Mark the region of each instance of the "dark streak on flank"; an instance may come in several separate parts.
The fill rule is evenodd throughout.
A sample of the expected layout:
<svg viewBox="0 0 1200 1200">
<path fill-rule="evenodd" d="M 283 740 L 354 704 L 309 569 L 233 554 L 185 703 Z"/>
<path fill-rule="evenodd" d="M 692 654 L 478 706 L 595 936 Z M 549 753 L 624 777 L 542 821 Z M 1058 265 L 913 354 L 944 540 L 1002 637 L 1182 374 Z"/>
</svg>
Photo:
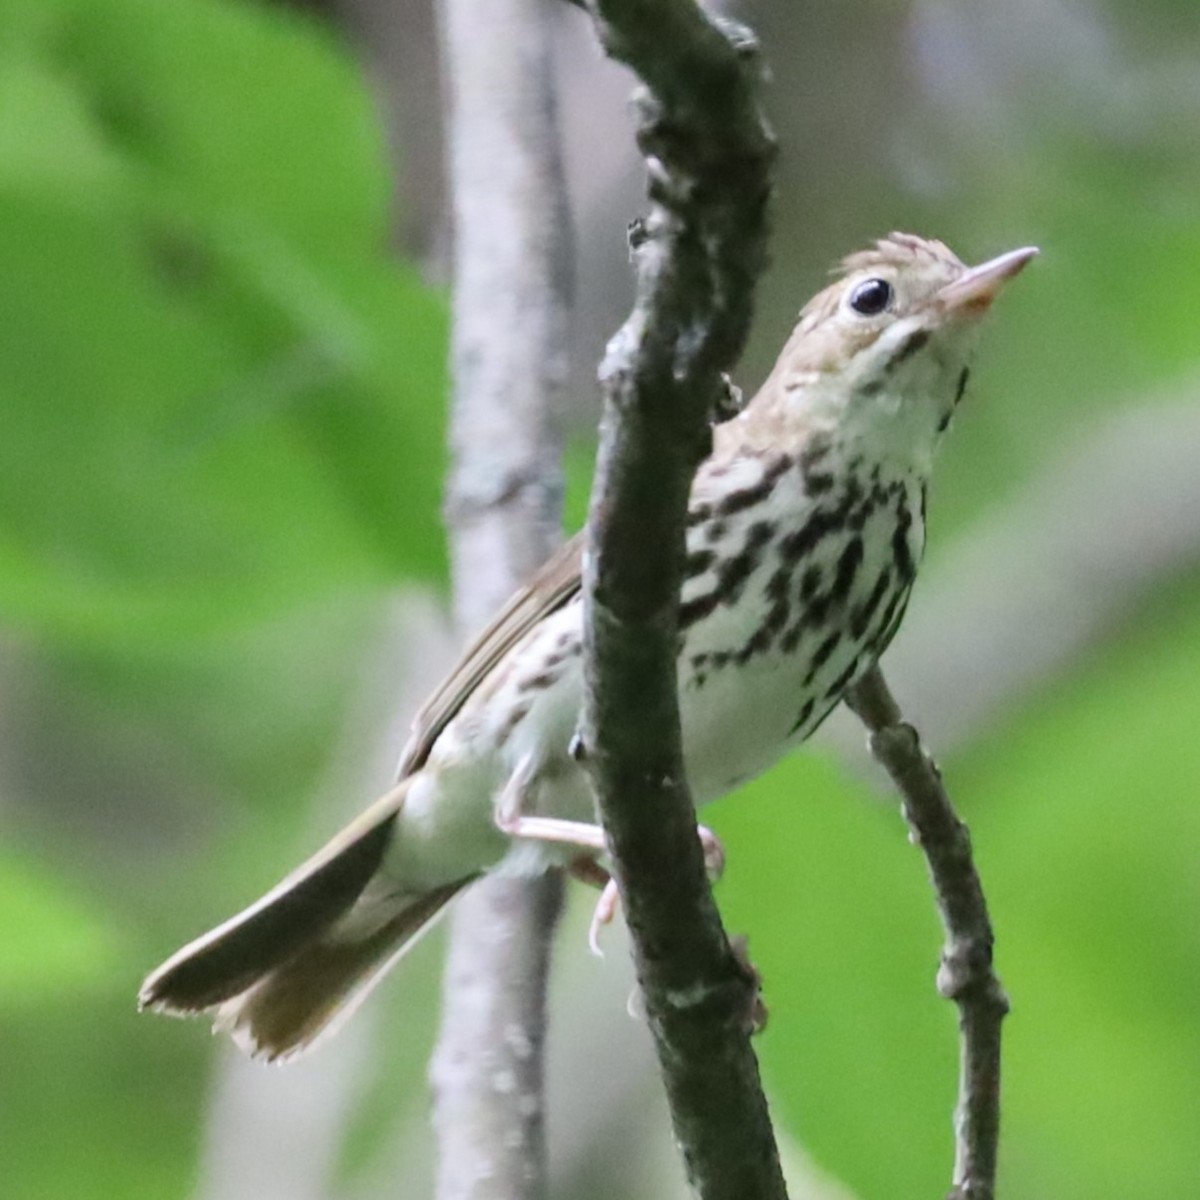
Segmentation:
<svg viewBox="0 0 1200 1200">
<path fill-rule="evenodd" d="M 543 661 L 541 670 L 536 674 L 522 678 L 516 684 L 518 694 L 543 691 L 557 683 L 562 673 L 548 659 Z"/>
<path fill-rule="evenodd" d="M 681 605 L 678 614 L 678 626 L 681 631 L 710 615 L 717 608 L 721 601 L 720 593 L 715 590 L 696 597 Z"/>
<path fill-rule="evenodd" d="M 738 554 L 724 563 L 718 573 L 716 589 L 723 602 L 732 604 L 739 598 L 752 572 L 761 560 L 763 548 L 773 539 L 777 525 L 768 521 L 758 521 L 749 528 L 744 544 Z"/>
<path fill-rule="evenodd" d="M 785 536 L 780 543 L 780 559 L 786 563 L 797 563 L 814 550 L 825 536 L 842 528 L 846 521 L 851 506 L 844 501 L 834 509 L 817 509 L 809 516 L 804 525 Z"/>
<path fill-rule="evenodd" d="M 825 693 L 825 699 L 831 699 L 838 698 L 857 672 L 861 661 L 861 656 L 856 656 L 843 672 L 830 684 Z"/>
<path fill-rule="evenodd" d="M 836 630 L 827 636 L 814 653 L 809 669 L 804 680 L 803 686 L 808 688 L 812 684 L 818 671 L 828 660 L 842 639 L 841 630 Z"/>
<path fill-rule="evenodd" d="M 880 639 L 880 648 L 878 652 L 881 655 L 891 642 L 897 632 L 902 621 L 906 610 L 910 592 L 906 589 L 902 594 L 900 602 L 890 623 L 883 628 L 883 633 Z"/>
<path fill-rule="evenodd" d="M 772 576 L 763 593 L 772 603 L 761 625 L 734 656 L 736 662 L 744 665 L 756 654 L 765 653 L 782 630 L 789 615 L 789 595 L 792 573 L 787 567 L 780 567 Z"/>
<path fill-rule="evenodd" d="M 735 603 L 740 596 L 748 580 L 761 559 L 763 549 L 776 533 L 774 522 L 758 521 L 748 529 L 745 541 L 739 553 L 721 565 L 713 589 L 682 604 L 679 610 L 678 625 L 683 630 L 710 615 L 721 605 Z"/>
<path fill-rule="evenodd" d="M 823 459 L 828 456 L 833 446 L 833 440 L 831 436 L 825 433 L 811 434 L 799 456 L 799 462 L 802 472 L 806 473 L 820 464 Z"/>
<path fill-rule="evenodd" d="M 887 648 L 902 618 L 907 601 L 908 589 L 902 586 L 893 592 L 884 610 L 876 630 L 865 639 L 865 648 L 875 658 L 881 656 Z"/>
<path fill-rule="evenodd" d="M 684 568 L 684 580 L 690 580 L 705 573 L 714 563 L 716 556 L 712 549 L 692 550 L 686 557 Z"/>
<path fill-rule="evenodd" d="M 819 564 L 813 563 L 806 567 L 801 578 L 800 593 L 801 600 L 806 603 L 812 600 L 820 589 L 822 578 L 822 572 Z"/>
<path fill-rule="evenodd" d="M 958 379 L 951 409 L 945 413 L 938 425 L 938 432 L 942 433 L 948 428 L 954 411 L 960 403 L 964 395 L 970 375 L 970 367 L 963 367 Z"/>
<path fill-rule="evenodd" d="M 897 516 L 897 524 L 892 540 L 893 555 L 899 577 L 906 585 L 911 583 L 915 576 L 915 568 L 908 542 L 908 534 L 912 524 L 912 517 L 906 502 L 902 501 Z"/>
<path fill-rule="evenodd" d="M 742 666 L 757 654 L 766 652 L 783 629 L 789 615 L 789 593 L 793 573 L 784 566 L 777 569 L 766 586 L 764 593 L 771 605 L 761 625 L 734 656 L 734 661 Z"/>
<path fill-rule="evenodd" d="M 548 671 L 558 667 L 571 655 L 571 650 L 567 648 L 551 651 L 543 661 L 543 668 Z"/>
<path fill-rule="evenodd" d="M 808 440 L 799 457 L 799 463 L 806 491 L 809 496 L 822 495 L 832 489 L 835 481 L 832 473 L 818 471 L 819 465 L 828 457 L 833 445 L 832 438 L 824 434 L 814 434 Z"/>
<path fill-rule="evenodd" d="M 769 648 L 775 632 L 772 624 L 764 623 L 734 655 L 734 661 L 739 665 L 746 665 L 755 654 L 763 653 Z M 786 611 L 784 611 L 784 619 L 786 619 Z"/>
<path fill-rule="evenodd" d="M 812 471 L 805 474 L 804 478 L 805 490 L 808 496 L 814 497 L 822 495 L 832 490 L 835 483 L 834 476 L 829 473 L 820 473 Z"/>
<path fill-rule="evenodd" d="M 498 732 L 497 737 L 498 744 L 503 745 L 528 714 L 533 704 L 533 700 L 527 700 L 512 707 L 504 724 Z"/>
<path fill-rule="evenodd" d="M 766 500 L 769 496 L 778 480 L 793 464 L 789 455 L 779 454 L 764 469 L 761 477 L 757 483 L 729 493 L 716 502 L 713 511 L 719 516 L 728 516 Z"/>
<path fill-rule="evenodd" d="M 780 643 L 780 651 L 786 655 L 793 653 L 797 648 L 806 627 L 806 622 L 803 616 L 783 633 Z"/>
<path fill-rule="evenodd" d="M 879 576 L 870 594 L 864 603 L 853 612 L 850 624 L 851 635 L 857 640 L 861 640 L 865 635 L 871 619 L 891 584 L 892 576 L 890 567 L 885 567 Z"/>
<path fill-rule="evenodd" d="M 864 557 L 864 549 L 861 537 L 856 535 L 847 543 L 838 560 L 835 576 L 826 598 L 830 604 L 841 604 L 849 594 L 855 577 Z"/>
<path fill-rule="evenodd" d="M 804 618 L 806 622 L 815 625 L 821 625 L 827 617 L 829 606 L 829 600 L 828 595 L 821 595 L 814 598 L 808 607 Z"/>
<path fill-rule="evenodd" d="M 955 408 L 960 403 L 964 395 L 970 375 L 970 367 L 964 367 L 960 373 L 956 387 L 956 391 L 953 402 Z"/>
<path fill-rule="evenodd" d="M 795 721 L 789 731 L 789 736 L 796 733 L 810 718 L 812 714 L 814 706 L 814 700 L 810 697 L 801 708 L 799 713 Z"/>
</svg>

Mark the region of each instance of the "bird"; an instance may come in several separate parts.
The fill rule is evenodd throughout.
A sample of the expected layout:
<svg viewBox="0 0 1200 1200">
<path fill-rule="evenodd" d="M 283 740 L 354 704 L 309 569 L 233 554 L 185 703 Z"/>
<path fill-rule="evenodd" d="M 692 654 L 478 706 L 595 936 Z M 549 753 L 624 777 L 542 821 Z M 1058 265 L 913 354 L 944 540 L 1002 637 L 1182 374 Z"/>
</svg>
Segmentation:
<svg viewBox="0 0 1200 1200">
<path fill-rule="evenodd" d="M 981 321 L 1005 285 L 1039 252 L 1026 246 L 968 268 L 943 242 L 894 232 L 843 260 L 832 281 L 809 302 L 764 384 L 736 415 L 714 426 L 711 455 L 700 464 L 690 491 L 678 623 L 677 685 L 686 772 L 697 807 L 728 793 L 804 742 L 886 649 L 901 623 L 925 545 L 927 494 L 936 451 L 963 398 Z M 293 1058 L 340 1025 L 457 894 L 489 871 L 525 877 L 560 868 L 605 886 L 596 922 L 611 920 L 618 898 L 603 864 L 605 845 L 575 735 L 583 698 L 582 533 L 564 545 L 497 614 L 418 713 L 393 787 L 256 903 L 177 951 L 144 980 L 139 1007 L 174 1015 L 207 1014 L 247 1052 L 272 1061 Z M 706 858 L 715 874 L 724 852 L 705 830 Z"/>
</svg>

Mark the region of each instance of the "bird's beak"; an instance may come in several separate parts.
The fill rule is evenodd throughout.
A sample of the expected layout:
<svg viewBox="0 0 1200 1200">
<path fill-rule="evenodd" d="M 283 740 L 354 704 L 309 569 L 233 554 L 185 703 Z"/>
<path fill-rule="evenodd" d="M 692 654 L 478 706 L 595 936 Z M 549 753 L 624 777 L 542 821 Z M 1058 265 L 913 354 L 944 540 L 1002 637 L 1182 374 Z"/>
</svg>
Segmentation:
<svg viewBox="0 0 1200 1200">
<path fill-rule="evenodd" d="M 937 301 L 943 312 L 950 316 L 968 317 L 979 316 L 986 312 L 1005 284 L 1022 270 L 1040 251 L 1035 247 L 1025 247 L 1007 253 L 967 270 L 963 275 L 937 292 Z"/>
</svg>

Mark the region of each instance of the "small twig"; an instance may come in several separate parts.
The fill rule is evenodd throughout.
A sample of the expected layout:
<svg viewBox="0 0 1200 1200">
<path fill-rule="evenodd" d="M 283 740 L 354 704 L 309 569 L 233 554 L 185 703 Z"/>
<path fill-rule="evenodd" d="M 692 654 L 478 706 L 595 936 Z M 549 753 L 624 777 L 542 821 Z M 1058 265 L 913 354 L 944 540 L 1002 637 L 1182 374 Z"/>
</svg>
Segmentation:
<svg viewBox="0 0 1200 1200">
<path fill-rule="evenodd" d="M 1010 1005 L 993 967 L 993 933 L 979 876 L 974 864 L 968 829 L 955 813 L 936 765 L 922 747 L 915 729 L 906 723 L 877 666 L 852 689 L 846 701 L 868 728 L 871 752 L 886 769 L 903 797 L 903 813 L 927 860 L 946 937 L 937 983 L 939 992 L 958 1006 L 961 1037 L 959 1095 L 956 1116 L 956 1155 L 953 1186 L 947 1200 L 994 1200 L 1000 1113 L 1001 1025 Z"/>
<path fill-rule="evenodd" d="M 783 1200 L 785 1187 L 749 1034 L 757 982 L 731 948 L 711 896 L 683 768 L 676 682 L 677 622 L 687 501 L 692 475 L 707 450 L 709 419 L 729 404 L 724 374 L 741 352 L 751 315 L 754 284 L 764 262 L 769 174 L 775 148 L 758 103 L 759 71 L 752 38 L 742 27 L 708 17 L 692 0 L 587 0 L 608 55 L 630 65 L 645 85 L 636 92 L 639 140 L 649 170 L 651 209 L 630 237 L 638 274 L 638 301 L 601 367 L 606 404 L 585 561 L 586 689 L 582 739 L 623 895 L 639 978 L 690 1186 L 703 1200 Z"/>
</svg>

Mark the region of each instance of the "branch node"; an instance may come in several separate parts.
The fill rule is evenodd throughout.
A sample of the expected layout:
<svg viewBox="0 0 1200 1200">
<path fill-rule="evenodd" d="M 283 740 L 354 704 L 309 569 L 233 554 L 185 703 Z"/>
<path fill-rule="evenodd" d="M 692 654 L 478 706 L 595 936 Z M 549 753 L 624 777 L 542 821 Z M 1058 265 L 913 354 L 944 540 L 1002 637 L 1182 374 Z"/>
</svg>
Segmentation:
<svg viewBox="0 0 1200 1200">
<path fill-rule="evenodd" d="M 716 15 L 712 21 L 724 35 L 738 57 L 744 60 L 751 60 L 759 58 L 761 50 L 759 39 L 750 27 L 732 17 Z"/>
<path fill-rule="evenodd" d="M 721 389 L 714 403 L 709 423 L 713 425 L 721 424 L 739 415 L 745 406 L 743 391 L 732 379 L 728 373 L 721 373 Z"/>
<path fill-rule="evenodd" d="M 966 936 L 956 939 L 944 949 L 937 977 L 937 986 L 940 994 L 948 1000 L 958 1001 L 970 995 L 982 995 L 987 989 L 991 976 L 993 953 L 991 938 Z"/>
<path fill-rule="evenodd" d="M 645 216 L 637 216 L 628 222 L 626 231 L 627 243 L 631 259 L 635 258 L 638 252 L 647 241 L 650 235 Z"/>
</svg>

